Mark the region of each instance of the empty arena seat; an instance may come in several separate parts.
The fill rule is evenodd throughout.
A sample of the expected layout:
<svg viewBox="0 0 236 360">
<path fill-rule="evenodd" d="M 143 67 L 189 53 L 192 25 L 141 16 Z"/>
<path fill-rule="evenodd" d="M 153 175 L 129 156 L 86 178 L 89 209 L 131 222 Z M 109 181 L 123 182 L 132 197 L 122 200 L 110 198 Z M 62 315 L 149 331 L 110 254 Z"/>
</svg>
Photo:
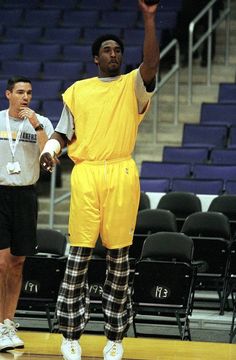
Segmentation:
<svg viewBox="0 0 236 360">
<path fill-rule="evenodd" d="M 166 178 L 148 179 L 144 178 L 140 178 L 140 186 L 142 191 L 147 192 L 168 192 L 170 189 L 170 179 Z"/>
<path fill-rule="evenodd" d="M 211 163 L 216 164 L 236 164 L 236 149 L 227 148 L 225 149 L 212 149 L 211 153 L 210 154 L 210 159 Z"/>
<path fill-rule="evenodd" d="M 81 76 L 81 75 L 83 68 L 83 63 L 79 62 L 70 62 L 56 61 L 58 62 L 52 61 L 46 61 L 48 62 L 44 62 L 43 71 L 43 78 L 46 79 L 60 79 L 64 80 L 65 79 L 70 80 L 68 79 L 78 80 Z"/>
<path fill-rule="evenodd" d="M 223 103 L 236 103 L 236 83 L 220 83 L 219 86 L 218 98 L 218 102 Z"/>
<path fill-rule="evenodd" d="M 72 10 L 66 10 L 63 12 L 62 19 L 62 25 L 68 27 L 81 27 L 85 26 L 96 27 L 98 22 L 99 16 L 99 11 L 97 10 L 76 10 L 78 11 Z"/>
<path fill-rule="evenodd" d="M 33 94 L 33 98 L 36 99 L 44 100 L 55 99 L 59 97 L 62 89 L 62 80 L 58 80 L 57 79 L 53 80 L 33 80 L 32 82 Z"/>
<path fill-rule="evenodd" d="M 111 28 L 115 27 L 126 28 L 131 28 L 135 26 L 138 17 L 138 13 L 137 10 L 132 11 L 126 10 L 128 11 L 103 11 L 101 15 L 101 17 L 99 21 L 99 27 L 104 27 Z"/>
<path fill-rule="evenodd" d="M 168 146 L 164 146 L 163 151 L 163 161 L 170 162 L 184 162 L 193 164 L 196 163 L 207 162 L 208 158 L 209 149 L 206 147 L 195 147 L 197 148 L 191 147 L 190 147 Z"/>
<path fill-rule="evenodd" d="M 42 35 L 43 30 L 42 26 L 32 27 L 10 27 L 6 26 L 6 31 L 3 38 L 4 42 L 15 42 L 20 43 L 33 42 L 39 42 Z"/>
<path fill-rule="evenodd" d="M 193 176 L 194 178 L 213 179 L 221 179 L 225 182 L 224 183 L 228 180 L 236 180 L 236 165 L 232 165 L 228 164 L 229 165 L 215 164 L 195 164 L 193 167 Z"/>
<path fill-rule="evenodd" d="M 11 77 L 13 73 L 14 74 L 21 75 L 26 77 L 30 77 L 31 79 L 40 77 L 39 76 L 41 71 L 41 65 L 42 67 L 41 61 L 31 60 L 32 61 L 16 60 L 6 60 L 2 61 L 1 75 L 5 77 Z"/>
<path fill-rule="evenodd" d="M 140 177 L 143 178 L 161 178 L 166 177 L 172 179 L 170 178 L 177 177 L 188 177 L 190 174 L 190 164 L 186 163 L 173 163 L 169 162 L 147 161 L 143 161 L 141 165 Z"/>
<path fill-rule="evenodd" d="M 25 60 L 32 59 L 34 60 L 41 59 L 42 61 L 47 60 L 57 60 L 60 58 L 61 52 L 61 46 L 58 44 L 43 44 L 27 43 L 23 45 L 22 55 L 24 59 Z"/>
<path fill-rule="evenodd" d="M 195 194 L 222 194 L 224 189 L 224 181 L 221 179 L 195 179 L 177 178 L 173 178 L 172 183 L 172 191 L 180 191 L 191 192 Z"/>
<path fill-rule="evenodd" d="M 74 43 L 74 44 L 78 43 L 81 36 L 81 29 L 80 27 L 76 28 L 72 27 L 73 28 L 64 28 L 54 27 L 50 28 L 50 27 L 45 29 L 44 35 L 42 39 L 42 42 L 46 43 L 50 43 L 65 44 L 70 44 Z"/>
<path fill-rule="evenodd" d="M 223 125 L 210 125 L 192 124 L 188 124 L 184 124 L 182 143 L 182 146 L 192 146 L 194 147 L 199 146 L 203 147 L 204 146 L 209 148 L 220 147 L 225 147 L 227 143 L 227 139 L 228 131 L 227 126 Z"/>
<path fill-rule="evenodd" d="M 14 59 L 18 59 L 20 55 L 20 44 L 18 43 L 1 43 L 0 46 L 0 60 Z"/>
<path fill-rule="evenodd" d="M 23 23 L 26 26 L 38 26 L 51 27 L 59 25 L 61 16 L 61 10 L 59 9 L 26 9 L 25 12 Z"/>
<path fill-rule="evenodd" d="M 202 103 L 201 108 L 200 119 L 200 123 L 207 123 L 205 124 L 213 123 L 222 124 L 230 126 L 232 125 L 236 125 L 236 104 L 214 103 Z"/>
</svg>

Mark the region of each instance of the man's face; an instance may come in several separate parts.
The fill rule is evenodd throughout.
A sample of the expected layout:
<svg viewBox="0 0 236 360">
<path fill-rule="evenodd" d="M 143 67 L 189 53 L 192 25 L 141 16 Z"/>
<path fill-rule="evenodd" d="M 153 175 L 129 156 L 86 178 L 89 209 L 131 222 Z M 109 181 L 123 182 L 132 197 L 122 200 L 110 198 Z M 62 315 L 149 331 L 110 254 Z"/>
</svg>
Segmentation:
<svg viewBox="0 0 236 360">
<path fill-rule="evenodd" d="M 16 110 L 14 111 L 19 111 L 22 107 L 26 107 L 30 105 L 29 104 L 32 98 L 32 87 L 30 83 L 24 82 L 19 82 L 14 85 L 14 88 L 10 91 L 11 90 L 6 90 L 6 96 L 9 101 L 9 106 L 10 108 Z"/>
<path fill-rule="evenodd" d="M 99 55 L 94 58 L 95 63 L 99 66 L 100 72 L 100 76 L 105 77 L 116 76 L 120 74 L 120 69 L 122 61 L 122 52 L 119 44 L 113 40 L 107 40 L 102 43 L 102 44 L 99 51 Z"/>
</svg>

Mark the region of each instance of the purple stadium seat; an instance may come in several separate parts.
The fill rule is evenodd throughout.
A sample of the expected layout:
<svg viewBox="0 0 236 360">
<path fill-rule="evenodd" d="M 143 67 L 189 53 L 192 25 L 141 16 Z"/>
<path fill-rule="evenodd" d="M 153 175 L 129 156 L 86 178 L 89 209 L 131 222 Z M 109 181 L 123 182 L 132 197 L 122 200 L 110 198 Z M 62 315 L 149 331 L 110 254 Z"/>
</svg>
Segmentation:
<svg viewBox="0 0 236 360">
<path fill-rule="evenodd" d="M 163 192 L 165 193 L 169 191 L 170 189 L 170 179 L 166 178 L 158 178 L 154 179 L 140 178 L 140 181 L 141 191 L 148 192 Z"/>
<path fill-rule="evenodd" d="M 143 50 L 141 45 L 135 45 L 133 46 L 129 45 L 131 46 L 126 46 L 124 50 L 123 60 L 124 64 L 128 65 L 132 65 L 134 67 L 138 67 L 141 62 L 142 62 L 142 58 Z"/>
<path fill-rule="evenodd" d="M 61 10 L 59 9 L 26 9 L 24 18 L 23 23 L 26 26 L 35 26 L 54 27 L 60 24 Z"/>
<path fill-rule="evenodd" d="M 164 146 L 163 151 L 163 161 L 168 162 L 184 162 L 193 164 L 196 163 L 200 163 L 207 162 L 208 158 L 208 155 L 209 151 L 207 147 L 186 147 L 168 146 Z"/>
<path fill-rule="evenodd" d="M 159 162 L 157 161 L 143 161 L 141 165 L 141 169 L 140 176 L 142 178 L 148 178 L 152 179 L 157 178 L 162 178 L 164 177 L 172 179 L 174 177 L 186 177 L 190 176 L 190 164 L 184 163 Z"/>
<path fill-rule="evenodd" d="M 225 189 L 225 193 L 230 194 L 236 194 L 236 180 L 228 180 L 227 182 L 226 180 Z"/>
<path fill-rule="evenodd" d="M 42 28 L 43 27 L 39 26 L 37 27 L 7 27 L 6 30 L 4 38 L 4 42 L 16 42 L 20 43 L 33 42 L 39 42 L 42 35 Z"/>
<path fill-rule="evenodd" d="M 4 43 L 0 43 L 0 60 L 15 59 L 19 58 L 20 52 L 20 44 L 18 43 L 8 43 L 10 44 Z"/>
<path fill-rule="evenodd" d="M 98 75 L 98 69 L 95 63 L 91 62 L 86 62 L 85 67 L 84 74 L 84 78 L 86 78 L 93 77 Z"/>
<path fill-rule="evenodd" d="M 54 8 L 59 9 L 57 8 L 64 9 L 72 9 L 77 7 L 78 1 L 76 0 L 43 0 L 42 5 L 43 8 Z"/>
<path fill-rule="evenodd" d="M 31 100 L 30 106 L 34 111 L 39 112 L 41 103 L 40 104 L 40 100 L 36 99 L 32 99 L 34 100 Z M 9 101 L 5 98 L 7 97 L 1 97 L 0 95 L 0 111 L 8 108 L 9 106 Z"/>
<path fill-rule="evenodd" d="M 236 126 L 231 126 L 229 133 L 229 139 L 228 148 L 236 148 Z"/>
<path fill-rule="evenodd" d="M 114 9 L 116 0 L 88 0 L 80 0 L 79 4 L 79 8 L 85 10 L 93 9 L 100 10 L 110 10 Z M 137 7 L 137 4 L 136 5 Z"/>
<path fill-rule="evenodd" d="M 201 107 L 200 122 L 202 124 L 214 124 L 214 123 L 219 125 L 221 124 L 230 126 L 235 125 L 236 125 L 236 103 L 232 104 L 216 103 L 202 103 Z"/>
<path fill-rule="evenodd" d="M 16 26 L 20 24 L 21 24 L 22 20 L 23 10 L 22 8 L 14 9 L 3 9 L 1 5 L 0 11 L 0 15 L 1 23 L 2 24 L 6 26 Z"/>
<path fill-rule="evenodd" d="M 74 28 L 75 27 L 67 28 L 54 27 L 52 28 L 46 28 L 42 39 L 42 42 L 47 43 L 68 44 L 75 44 L 79 42 L 81 35 L 81 28 L 78 27 Z"/>
<path fill-rule="evenodd" d="M 177 20 L 177 12 L 175 11 L 158 11 L 156 25 L 157 23 L 157 29 L 168 30 L 173 30 L 176 28 Z M 143 21 L 141 20 L 139 20 L 137 24 L 137 27 L 142 28 L 144 27 Z"/>
<path fill-rule="evenodd" d="M 236 83 L 220 83 L 219 85 L 218 102 L 223 103 L 236 103 Z"/>
<path fill-rule="evenodd" d="M 6 1 L 1 3 L 1 7 L 8 8 L 20 8 L 18 9 L 27 8 L 36 8 L 41 6 L 41 1 L 39 0 L 8 0 Z"/>
<path fill-rule="evenodd" d="M 60 79 L 65 80 L 63 79 L 71 80 L 75 81 L 81 78 L 81 76 L 83 69 L 83 63 L 79 62 L 65 62 L 61 61 L 61 62 L 50 61 L 48 62 L 44 62 L 43 73 L 43 78 L 46 79 Z"/>
<path fill-rule="evenodd" d="M 66 10 L 63 12 L 62 21 L 62 25 L 66 27 L 82 27 L 86 26 L 91 27 L 96 27 L 98 22 L 99 16 L 99 11 L 97 10 L 83 10 L 79 11 L 71 10 Z"/>
<path fill-rule="evenodd" d="M 221 179 L 225 182 L 224 183 L 228 180 L 236 180 L 236 165 L 229 165 L 209 164 L 195 164 L 193 167 L 193 178 L 201 179 Z"/>
<path fill-rule="evenodd" d="M 64 45 L 63 48 L 63 60 L 71 60 L 71 61 L 75 60 L 81 62 L 86 62 L 91 61 L 93 60 L 91 48 L 91 45 L 75 45 L 72 44 L 68 45 Z"/>
<path fill-rule="evenodd" d="M 224 189 L 224 181 L 221 179 L 195 179 L 177 178 L 173 178 L 172 183 L 172 191 L 178 191 L 191 192 L 195 194 L 222 194 L 222 193 Z"/>
<path fill-rule="evenodd" d="M 40 59 L 43 61 L 52 60 L 56 60 L 60 59 L 61 51 L 61 46 L 58 44 L 41 44 L 27 43 L 23 45 L 22 56 L 24 60 L 28 60 L 32 59 L 35 60 Z"/>
<path fill-rule="evenodd" d="M 223 125 L 205 124 L 207 125 L 195 124 L 184 124 L 183 136 L 182 141 L 182 146 L 201 147 L 206 147 L 210 148 L 219 147 L 225 147 L 227 139 L 227 133 L 228 131 L 227 126 Z"/>
<path fill-rule="evenodd" d="M 121 37 L 121 29 L 119 28 L 97 28 L 93 28 L 85 27 L 84 30 L 83 37 L 81 41 L 82 43 L 86 44 L 88 43 L 91 47 L 91 43 L 98 37 L 105 34 L 109 33 L 109 34 L 111 33 L 118 36 L 119 37 Z"/>
<path fill-rule="evenodd" d="M 50 119 L 54 126 L 54 128 L 59 119 L 63 108 L 63 104 L 62 100 L 44 100 L 42 103 L 42 111 L 41 109 L 42 115 L 46 116 Z"/>
<path fill-rule="evenodd" d="M 10 77 L 13 75 L 11 74 L 26 76 L 26 77 L 30 77 L 31 79 L 39 77 L 41 69 L 41 61 L 30 61 L 12 60 L 8 60 L 6 61 L 2 61 L 1 75 L 5 77 Z"/>
<path fill-rule="evenodd" d="M 33 80 L 32 82 L 33 94 L 33 98 L 43 100 L 56 99 L 60 98 L 60 94 L 62 90 L 62 80 Z"/>
<path fill-rule="evenodd" d="M 103 27 L 112 28 L 114 27 L 119 28 L 117 27 L 124 28 L 131 28 L 135 26 L 137 20 L 138 14 L 137 10 L 133 10 L 135 11 L 106 11 L 102 12 L 100 21 L 99 22 L 99 27 Z"/>
<path fill-rule="evenodd" d="M 236 148 L 234 149 L 230 149 L 226 148 L 228 149 L 212 149 L 211 153 L 210 154 L 210 159 L 211 163 L 216 164 L 236 164 Z"/>
</svg>

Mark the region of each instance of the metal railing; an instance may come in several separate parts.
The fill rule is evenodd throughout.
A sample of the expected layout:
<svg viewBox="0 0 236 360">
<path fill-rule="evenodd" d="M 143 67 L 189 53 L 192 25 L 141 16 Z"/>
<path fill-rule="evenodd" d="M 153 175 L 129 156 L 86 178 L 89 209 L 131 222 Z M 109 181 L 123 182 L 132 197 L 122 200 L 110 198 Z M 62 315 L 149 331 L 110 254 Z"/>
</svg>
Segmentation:
<svg viewBox="0 0 236 360">
<path fill-rule="evenodd" d="M 172 67 L 163 77 L 159 82 L 157 78 L 157 86 L 156 93 L 158 93 L 162 87 L 166 84 L 171 77 L 175 75 L 175 83 L 174 90 L 175 94 L 174 107 L 174 124 L 178 124 L 179 104 L 179 78 L 180 58 L 180 54 L 178 40 L 174 39 L 161 51 L 160 55 L 160 59 L 162 59 L 175 47 L 175 62 Z M 51 175 L 50 190 L 50 195 L 49 218 L 49 228 L 54 228 L 54 211 L 56 205 L 62 202 L 70 197 L 70 192 L 66 192 L 66 193 L 56 198 L 56 177 L 57 167 L 55 167 Z M 153 114 L 153 140 L 156 144 L 157 124 L 157 114 Z M 62 155 L 68 153 L 66 148 L 62 150 Z M 154 105 L 154 109 L 157 109 L 158 106 L 157 101 Z"/>
<path fill-rule="evenodd" d="M 230 16 L 230 0 L 227 0 L 227 4 L 225 5 L 225 9 L 221 12 L 219 16 L 213 24 L 213 7 L 215 3 L 220 0 L 212 0 L 191 22 L 189 25 L 189 38 L 188 61 L 188 104 L 191 105 L 192 103 L 193 81 L 193 54 L 207 39 L 207 85 L 210 86 L 211 85 L 212 63 L 212 34 L 221 23 L 225 20 L 225 65 L 227 65 L 229 60 L 229 50 Z M 208 12 L 208 24 L 206 32 L 194 43 L 194 32 L 196 24 L 204 17 Z"/>
</svg>

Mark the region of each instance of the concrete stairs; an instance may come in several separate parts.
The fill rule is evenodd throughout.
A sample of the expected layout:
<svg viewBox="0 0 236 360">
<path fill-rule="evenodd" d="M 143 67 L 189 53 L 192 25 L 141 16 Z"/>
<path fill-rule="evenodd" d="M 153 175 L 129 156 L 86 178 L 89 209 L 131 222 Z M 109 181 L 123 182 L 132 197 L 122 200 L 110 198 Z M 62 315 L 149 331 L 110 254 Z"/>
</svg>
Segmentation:
<svg viewBox="0 0 236 360">
<path fill-rule="evenodd" d="M 218 28 L 216 36 L 216 55 L 213 63 L 212 70 L 211 85 L 207 86 L 207 69 L 200 66 L 199 59 L 195 59 L 193 67 L 193 102 L 189 106 L 187 97 L 188 91 L 187 83 L 188 79 L 188 68 L 184 67 L 180 69 L 179 106 L 179 115 L 178 124 L 174 124 L 174 82 L 172 78 L 168 82 L 160 91 L 157 98 L 152 100 L 152 105 L 145 119 L 140 126 L 134 157 L 139 168 L 143 160 L 162 160 L 162 153 L 164 145 L 181 145 L 183 127 L 184 123 L 198 123 L 200 118 L 201 102 L 216 102 L 218 98 L 218 90 L 220 82 L 235 82 L 236 64 L 236 0 L 232 0 L 232 7 L 230 33 L 230 52 L 229 63 L 226 67 L 224 63 L 225 37 L 224 39 L 225 29 L 224 23 Z M 55 228 L 67 233 L 67 229 L 69 205 L 69 200 L 67 200 L 55 206 Z M 49 207 L 49 194 L 43 194 L 39 196 L 39 210 L 38 227 L 48 227 L 48 223 L 49 215 L 48 211 Z M 63 188 L 56 188 L 56 196 L 59 196 L 70 190 L 69 181 L 69 174 L 71 167 L 71 163 L 63 159 L 62 162 L 62 178 Z M 156 126 L 157 130 L 156 137 L 156 141 L 153 140 L 153 116 L 157 122 Z"/>
</svg>

